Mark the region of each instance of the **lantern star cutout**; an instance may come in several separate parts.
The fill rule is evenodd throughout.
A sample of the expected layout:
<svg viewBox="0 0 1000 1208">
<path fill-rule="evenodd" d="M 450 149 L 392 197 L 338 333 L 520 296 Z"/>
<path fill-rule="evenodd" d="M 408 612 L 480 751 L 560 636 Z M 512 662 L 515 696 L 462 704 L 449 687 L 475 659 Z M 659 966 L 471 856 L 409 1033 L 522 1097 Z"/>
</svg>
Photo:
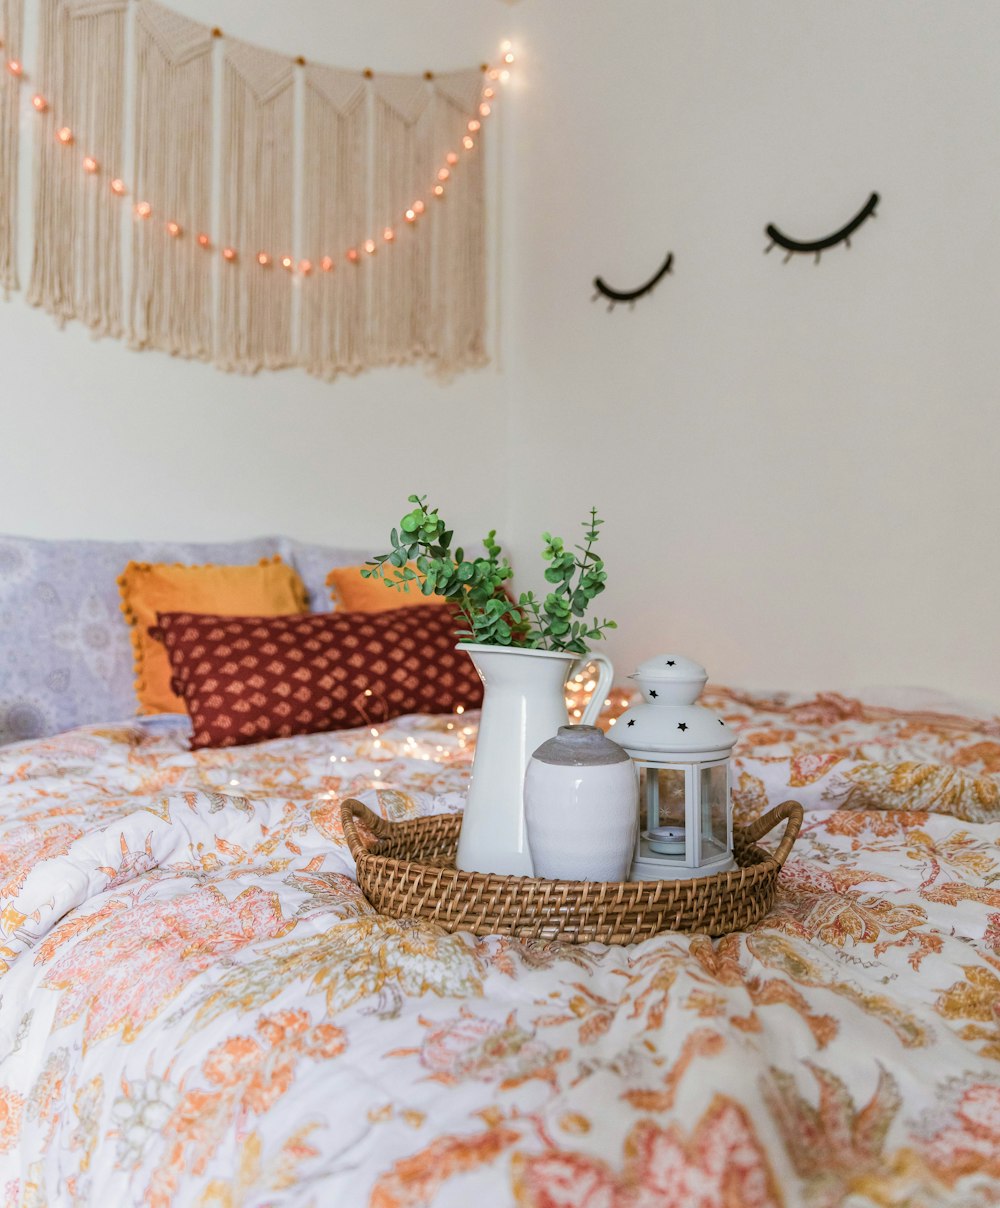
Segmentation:
<svg viewBox="0 0 1000 1208">
<path fill-rule="evenodd" d="M 634 719 L 630 719 L 627 723 L 627 727 L 631 727 L 635 725 L 635 721 Z"/>
<path fill-rule="evenodd" d="M 686 722 L 682 722 L 678 724 L 677 728 L 682 731 L 686 731 L 688 727 Z"/>
<path fill-rule="evenodd" d="M 658 699 L 658 692 L 655 690 L 650 690 L 649 694 L 651 699 Z"/>
<path fill-rule="evenodd" d="M 666 663 L 667 666 L 675 666 L 675 660 L 668 660 Z"/>
</svg>

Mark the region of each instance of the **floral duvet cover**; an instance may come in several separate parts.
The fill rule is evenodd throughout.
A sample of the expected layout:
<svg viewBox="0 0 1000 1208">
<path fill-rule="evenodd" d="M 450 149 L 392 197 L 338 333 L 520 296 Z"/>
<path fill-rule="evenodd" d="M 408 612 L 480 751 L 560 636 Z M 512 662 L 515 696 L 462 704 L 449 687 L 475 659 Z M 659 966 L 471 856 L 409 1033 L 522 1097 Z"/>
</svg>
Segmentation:
<svg viewBox="0 0 1000 1208">
<path fill-rule="evenodd" d="M 0 1202 L 12 1206 L 304 1205 L 319 1208 L 762 1208 L 766 1206 L 983 1206 L 1000 1202 L 1000 722 L 878 709 L 841 696 L 767 698 L 717 690 L 707 700 L 743 733 L 736 770 L 738 821 L 793 795 L 808 811 L 769 918 L 750 931 L 719 939 L 668 933 L 629 948 L 538 944 L 453 934 L 376 915 L 358 891 L 339 824 L 339 800 L 358 794 L 391 819 L 461 808 L 476 730 L 473 717 L 407 717 L 389 725 L 224 751 L 187 752 L 184 731 L 153 723 L 92 727 L 0 751 Z"/>
</svg>

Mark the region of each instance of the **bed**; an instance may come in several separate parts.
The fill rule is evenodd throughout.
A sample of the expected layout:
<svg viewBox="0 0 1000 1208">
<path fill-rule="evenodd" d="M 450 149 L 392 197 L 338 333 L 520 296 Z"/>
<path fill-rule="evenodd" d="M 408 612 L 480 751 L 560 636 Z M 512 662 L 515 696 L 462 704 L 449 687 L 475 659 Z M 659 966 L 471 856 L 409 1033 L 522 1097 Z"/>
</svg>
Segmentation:
<svg viewBox="0 0 1000 1208">
<path fill-rule="evenodd" d="M 189 751 L 184 719 L 160 717 L 96 726 L 0 748 L 0 1185 L 5 1205 L 278 1205 L 389 1208 L 665 1208 L 1000 1204 L 1000 727 L 997 717 L 876 705 L 846 695 L 758 695 L 714 688 L 706 701 L 742 733 L 735 772 L 737 822 L 792 795 L 807 812 L 770 916 L 753 930 L 719 939 L 668 933 L 629 948 L 539 944 L 463 935 L 377 916 L 358 890 L 340 826 L 339 801 L 357 795 L 390 820 L 461 808 L 475 742 L 476 715 L 408 715 L 383 725 L 220 750 Z"/>
</svg>

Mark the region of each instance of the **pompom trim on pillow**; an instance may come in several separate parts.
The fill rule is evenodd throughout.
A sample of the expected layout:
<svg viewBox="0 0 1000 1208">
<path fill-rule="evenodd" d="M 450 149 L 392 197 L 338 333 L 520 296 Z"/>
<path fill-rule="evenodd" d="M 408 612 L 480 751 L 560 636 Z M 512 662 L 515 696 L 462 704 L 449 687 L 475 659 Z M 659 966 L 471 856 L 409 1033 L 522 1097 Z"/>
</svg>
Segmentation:
<svg viewBox="0 0 1000 1208">
<path fill-rule="evenodd" d="M 150 682 L 146 659 L 146 645 L 143 640 L 140 617 L 132 602 L 131 596 L 134 586 L 134 577 L 162 569 L 179 569 L 187 571 L 213 570 L 234 568 L 243 569 L 279 565 L 289 570 L 288 587 L 295 610 L 302 614 L 309 607 L 306 589 L 295 568 L 284 562 L 279 554 L 263 557 L 254 563 L 236 564 L 224 564 L 210 563 L 192 564 L 179 562 L 169 563 L 158 563 L 130 561 L 123 572 L 116 580 L 121 598 L 120 609 L 130 629 L 130 640 L 133 654 L 134 682 L 138 715 L 147 715 L 163 711 L 148 703 L 148 697 L 158 686 Z M 171 675 L 169 685 L 183 709 L 183 696 L 173 689 Z"/>
</svg>

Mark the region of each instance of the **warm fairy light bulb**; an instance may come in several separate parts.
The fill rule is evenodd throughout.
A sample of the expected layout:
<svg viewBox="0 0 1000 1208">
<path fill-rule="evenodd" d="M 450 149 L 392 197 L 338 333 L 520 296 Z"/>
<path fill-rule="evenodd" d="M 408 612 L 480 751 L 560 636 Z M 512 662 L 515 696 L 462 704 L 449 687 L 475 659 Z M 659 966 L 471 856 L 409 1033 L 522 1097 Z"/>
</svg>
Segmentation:
<svg viewBox="0 0 1000 1208">
<path fill-rule="evenodd" d="M 334 261 L 329 255 L 325 255 L 320 262 L 321 269 L 325 272 L 329 272 L 333 270 L 334 266 Z"/>
<path fill-rule="evenodd" d="M 271 262 L 271 256 L 265 251 L 260 251 L 257 255 L 257 262 L 262 267 L 268 267 Z"/>
<path fill-rule="evenodd" d="M 291 271 L 294 267 L 294 261 L 291 256 L 285 255 L 281 260 L 282 267 L 287 271 Z"/>
<path fill-rule="evenodd" d="M 145 201 L 141 201 L 136 204 L 134 208 L 136 216 L 142 219 L 145 219 L 150 217 L 152 213 L 152 207 L 150 203 Z"/>
<path fill-rule="evenodd" d="M 359 254 L 356 248 L 350 248 L 346 254 L 349 262 L 353 263 L 357 263 L 359 259 Z"/>
<path fill-rule="evenodd" d="M 505 69 L 500 71 L 498 77 L 501 83 L 507 83 L 510 78 L 510 71 Z"/>
<path fill-rule="evenodd" d="M 481 124 L 477 119 L 472 119 L 467 123 L 467 128 L 470 133 L 477 133 L 481 128 Z"/>
<path fill-rule="evenodd" d="M 85 156 L 82 162 L 83 170 L 89 174 L 93 174 L 97 173 L 99 165 L 95 158 L 89 156 Z"/>
<path fill-rule="evenodd" d="M 10 74 L 15 77 L 21 77 L 23 74 L 23 65 L 18 59 L 10 59 L 7 64 L 7 69 Z"/>
<path fill-rule="evenodd" d="M 405 211 L 404 216 L 405 220 L 409 223 L 413 223 L 416 219 L 416 214 L 414 208 L 409 208 Z"/>
<path fill-rule="evenodd" d="M 69 127 L 65 126 L 57 130 L 57 139 L 64 145 L 70 145 L 73 141 L 73 132 Z"/>
<path fill-rule="evenodd" d="M 437 174 L 438 180 L 443 182 L 448 180 L 450 176 L 450 171 L 446 168 L 441 168 Z"/>
<path fill-rule="evenodd" d="M 446 156 L 446 161 L 449 165 L 453 166 L 458 163 L 459 156 L 454 152 L 449 152 Z"/>
<path fill-rule="evenodd" d="M 124 196 L 126 193 L 126 187 L 123 181 L 119 178 L 115 178 L 111 180 L 109 188 L 117 196 Z"/>
<path fill-rule="evenodd" d="M 304 276 L 308 276 L 312 271 L 313 267 L 312 262 L 308 259 L 302 259 L 299 264 L 299 271 Z"/>
<path fill-rule="evenodd" d="M 499 69 L 494 68 L 488 72 L 488 79 L 495 81 L 499 78 Z"/>
<path fill-rule="evenodd" d="M 41 113 L 46 111 L 48 107 L 48 103 L 45 97 L 40 94 L 36 94 L 32 99 L 32 104 L 35 110 Z"/>
<path fill-rule="evenodd" d="M 228 246 L 223 248 L 222 253 L 223 258 L 228 262 L 232 262 L 236 260 L 237 254 L 234 248 Z"/>
<path fill-rule="evenodd" d="M 418 200 L 414 202 L 412 207 L 414 211 L 418 216 L 422 214 L 425 209 L 425 205 L 422 200 Z"/>
<path fill-rule="evenodd" d="M 433 194 L 438 198 L 442 197 L 445 191 L 443 185 L 439 184 L 434 187 Z"/>
<path fill-rule="evenodd" d="M 482 117 L 488 117 L 491 112 L 491 106 L 485 101 L 479 105 L 479 112 Z"/>
<path fill-rule="evenodd" d="M 395 230 L 391 227 L 387 226 L 383 231 L 383 238 L 385 242 L 390 243 L 394 241 L 395 237 Z"/>
<path fill-rule="evenodd" d="M 504 53 L 511 51 L 512 47 L 512 43 L 509 39 L 505 39 L 505 40 L 501 42 L 500 47 L 501 52 Z"/>
<path fill-rule="evenodd" d="M 205 233 L 198 233 L 197 240 L 198 245 L 204 249 L 209 249 L 211 246 L 211 241 L 209 235 Z"/>
<path fill-rule="evenodd" d="M 507 64 L 513 64 L 515 60 L 514 54 L 509 50 L 503 55 L 503 61 Z"/>
<path fill-rule="evenodd" d="M 486 87 L 488 88 L 484 89 L 483 95 L 485 99 L 490 100 L 494 98 L 495 94 L 495 90 L 491 87 Z"/>
<path fill-rule="evenodd" d="M 463 147 L 467 150 L 471 150 L 475 147 L 475 143 L 473 139 L 470 135 L 463 136 Z"/>
<path fill-rule="evenodd" d="M 172 237 L 176 238 L 180 236 L 182 229 L 180 225 L 175 221 L 171 220 L 166 225 L 167 233 Z"/>
<path fill-rule="evenodd" d="M 460 715 L 464 713 L 465 709 L 464 705 L 458 705 L 455 710 L 456 714 Z"/>
<path fill-rule="evenodd" d="M 364 249 L 367 254 L 371 255 L 375 253 L 376 249 L 376 244 L 374 240 L 369 238 L 364 243 Z"/>
</svg>

